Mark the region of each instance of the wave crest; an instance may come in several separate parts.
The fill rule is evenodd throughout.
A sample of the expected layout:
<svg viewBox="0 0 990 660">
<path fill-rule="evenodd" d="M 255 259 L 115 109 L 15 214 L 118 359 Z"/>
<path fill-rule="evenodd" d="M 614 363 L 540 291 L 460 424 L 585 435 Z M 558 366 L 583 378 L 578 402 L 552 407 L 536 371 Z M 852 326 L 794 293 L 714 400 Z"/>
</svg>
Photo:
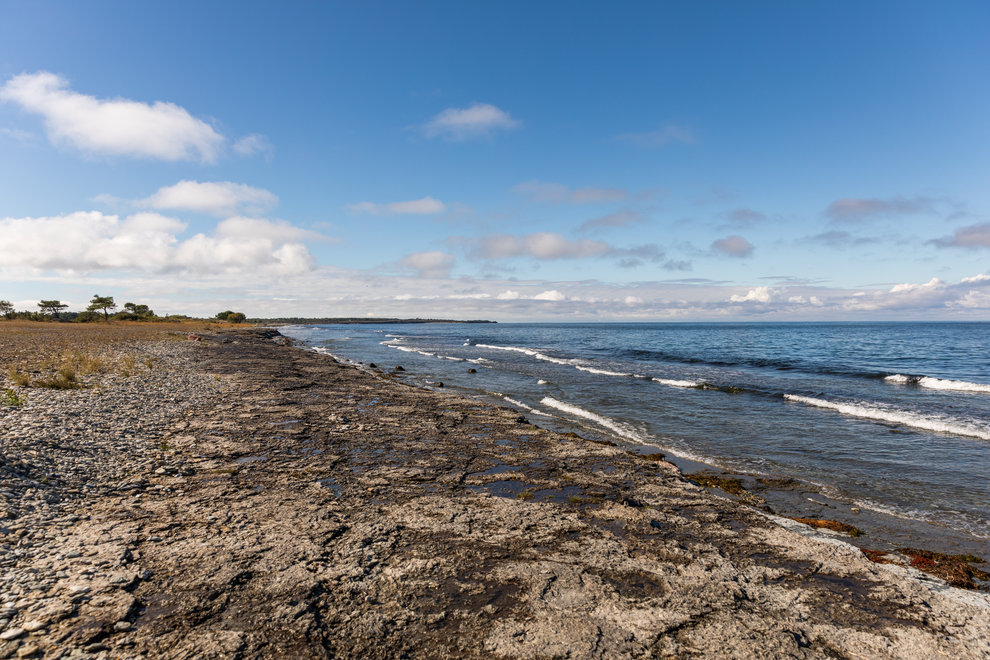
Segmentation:
<svg viewBox="0 0 990 660">
<path fill-rule="evenodd" d="M 815 407 L 833 410 L 846 415 L 875 421 L 908 426 L 937 433 L 974 437 L 990 441 L 990 428 L 973 425 L 957 420 L 932 416 L 928 416 L 892 408 L 884 408 L 858 403 L 837 402 L 792 394 L 785 394 L 784 399 Z"/>
</svg>

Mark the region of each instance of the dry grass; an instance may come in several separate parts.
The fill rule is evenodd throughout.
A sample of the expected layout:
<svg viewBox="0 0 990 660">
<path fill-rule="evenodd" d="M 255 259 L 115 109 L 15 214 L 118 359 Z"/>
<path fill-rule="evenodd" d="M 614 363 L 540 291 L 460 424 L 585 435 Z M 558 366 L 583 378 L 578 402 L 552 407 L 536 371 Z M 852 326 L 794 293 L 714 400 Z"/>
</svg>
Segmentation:
<svg viewBox="0 0 990 660">
<path fill-rule="evenodd" d="M 35 386 L 68 389 L 79 387 L 86 376 L 114 372 L 127 376 L 138 372 L 138 358 L 128 354 L 127 348 L 137 342 L 176 339 L 185 340 L 188 333 L 202 331 L 206 325 L 201 321 L 166 323 L 123 322 L 83 324 L 0 320 L 0 362 L 13 384 L 19 387 Z M 149 358 L 142 364 L 150 370 L 154 364 L 154 358 Z M 124 353 L 124 358 L 111 359 L 106 356 Z"/>
</svg>

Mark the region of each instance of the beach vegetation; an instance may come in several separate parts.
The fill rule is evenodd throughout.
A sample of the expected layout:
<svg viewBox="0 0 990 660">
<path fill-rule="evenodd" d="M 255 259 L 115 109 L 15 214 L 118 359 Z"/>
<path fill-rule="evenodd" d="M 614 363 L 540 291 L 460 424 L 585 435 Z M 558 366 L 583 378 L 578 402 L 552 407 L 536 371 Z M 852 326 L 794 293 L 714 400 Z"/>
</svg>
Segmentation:
<svg viewBox="0 0 990 660">
<path fill-rule="evenodd" d="M 56 299 L 54 300 L 42 300 L 38 303 L 42 316 L 48 314 L 54 320 L 59 320 L 61 313 L 69 306 Z"/>
<path fill-rule="evenodd" d="M 0 404 L 7 406 L 20 406 L 25 404 L 27 400 L 26 397 L 14 390 L 9 388 L 5 388 L 0 396 Z"/>
<path fill-rule="evenodd" d="M 243 323 L 246 319 L 246 315 L 240 312 L 235 312 L 230 310 L 226 310 L 217 314 L 215 318 L 222 321 L 227 321 L 231 323 Z"/>
<path fill-rule="evenodd" d="M 30 387 L 30 375 L 12 364 L 7 371 L 12 381 L 19 387 Z"/>
<path fill-rule="evenodd" d="M 78 323 L 88 323 L 95 322 L 101 320 L 101 315 L 94 311 L 85 311 L 76 315 L 72 320 L 73 322 Z"/>
<path fill-rule="evenodd" d="M 98 294 L 94 294 L 86 311 L 95 312 L 102 311 L 104 316 L 104 320 L 108 322 L 109 320 L 109 310 L 117 308 L 117 306 L 112 296 L 101 296 Z"/>
<path fill-rule="evenodd" d="M 526 490 L 518 493 L 517 498 L 521 500 L 526 501 L 530 500 L 534 497 L 534 493 L 530 490 Z"/>
<path fill-rule="evenodd" d="M 128 355 L 123 357 L 120 363 L 118 371 L 122 376 L 129 377 L 135 373 L 136 361 L 133 356 Z"/>
<path fill-rule="evenodd" d="M 81 375 L 86 375 L 105 372 L 108 368 L 105 360 L 96 356 L 78 351 L 69 351 L 61 354 L 60 366 L 67 367 L 72 369 Z"/>
<path fill-rule="evenodd" d="M 70 366 L 64 366 L 53 376 L 47 379 L 43 379 L 34 381 L 34 386 L 44 388 L 62 390 L 77 389 L 84 386 L 78 381 L 76 371 Z"/>
</svg>

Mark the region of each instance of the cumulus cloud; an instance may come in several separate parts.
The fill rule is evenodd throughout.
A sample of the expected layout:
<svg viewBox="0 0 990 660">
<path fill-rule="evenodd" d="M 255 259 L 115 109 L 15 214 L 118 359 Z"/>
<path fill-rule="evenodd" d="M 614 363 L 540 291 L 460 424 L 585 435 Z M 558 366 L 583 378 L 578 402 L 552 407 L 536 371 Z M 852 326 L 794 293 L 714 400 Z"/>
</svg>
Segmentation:
<svg viewBox="0 0 990 660">
<path fill-rule="evenodd" d="M 173 185 L 160 188 L 157 192 L 136 204 L 160 210 L 169 210 L 190 211 L 220 216 L 226 216 L 241 213 L 259 214 L 276 206 L 279 200 L 274 194 L 267 190 L 227 181 L 221 182 L 200 182 L 189 180 L 183 180 Z"/>
<path fill-rule="evenodd" d="M 566 296 L 558 290 L 547 290 L 536 295 L 531 299 L 536 300 L 558 302 L 566 300 Z"/>
<path fill-rule="evenodd" d="M 513 187 L 513 191 L 527 197 L 533 201 L 554 203 L 585 204 L 621 201 L 629 196 L 628 191 L 622 189 L 590 187 L 575 189 L 571 189 L 562 184 L 534 180 L 519 184 Z"/>
<path fill-rule="evenodd" d="M 122 218 L 97 212 L 80 212 L 61 216 L 0 219 L 0 262 L 6 267 L 19 267 L 35 271 L 46 270 L 77 272 L 96 272 L 113 270 L 138 271 L 152 273 L 177 271 L 198 274 L 261 270 L 276 274 L 298 274 L 311 269 L 313 261 L 308 251 L 297 239 L 305 232 L 287 225 L 260 219 L 231 218 L 220 223 L 212 236 L 200 233 L 185 240 L 178 238 L 187 226 L 179 220 L 154 213 L 139 213 Z"/>
<path fill-rule="evenodd" d="M 899 196 L 887 199 L 867 198 L 846 198 L 837 200 L 831 203 L 825 211 L 825 215 L 835 222 L 855 222 L 877 217 L 884 217 L 931 212 L 933 208 L 933 201 L 927 198 L 917 197 L 910 199 Z"/>
<path fill-rule="evenodd" d="M 521 122 L 512 118 L 509 113 L 493 105 L 485 103 L 475 103 L 465 108 L 448 108 L 436 115 L 423 126 L 423 133 L 430 138 L 439 137 L 453 141 L 462 141 L 482 137 L 488 137 L 497 131 L 511 130 L 520 126 Z"/>
<path fill-rule="evenodd" d="M 669 123 L 657 130 L 639 133 L 628 133 L 617 135 L 615 140 L 642 147 L 653 148 L 673 143 L 694 143 L 693 133 L 688 128 Z"/>
<path fill-rule="evenodd" d="M 715 240 L 711 245 L 712 251 L 732 257 L 742 258 L 751 256 L 754 250 L 754 246 L 747 240 L 741 236 L 737 235 L 733 235 L 721 239 Z"/>
<path fill-rule="evenodd" d="M 963 227 L 956 230 L 952 236 L 933 240 L 932 243 L 940 247 L 986 248 L 990 248 L 990 223 L 984 223 Z"/>
<path fill-rule="evenodd" d="M 410 254 L 397 263 L 401 268 L 414 270 L 419 278 L 447 278 L 456 261 L 454 256 L 441 251 L 430 251 Z"/>
<path fill-rule="evenodd" d="M 640 213 L 630 210 L 626 210 L 587 220 L 579 227 L 579 231 L 584 232 L 599 229 L 621 227 L 644 222 L 645 218 Z"/>
<path fill-rule="evenodd" d="M 89 154 L 153 158 L 166 161 L 195 160 L 210 163 L 215 162 L 224 139 L 210 124 L 194 117 L 185 109 L 173 103 L 157 101 L 152 104 L 120 98 L 100 99 L 70 90 L 67 80 L 48 71 L 13 76 L 0 90 L 0 100 L 16 103 L 26 111 L 43 116 L 50 141 L 60 144 L 67 144 Z"/>
<path fill-rule="evenodd" d="M 443 202 L 428 196 L 417 200 L 404 201 L 388 203 L 361 202 L 347 207 L 354 212 L 381 216 L 390 215 L 428 215 L 441 213 L 445 211 L 447 207 Z"/>
<path fill-rule="evenodd" d="M 749 290 L 746 294 L 742 295 L 735 294 L 730 297 L 730 302 L 739 303 L 749 302 L 768 303 L 772 301 L 773 291 L 770 287 L 765 286 L 761 286 Z"/>
</svg>

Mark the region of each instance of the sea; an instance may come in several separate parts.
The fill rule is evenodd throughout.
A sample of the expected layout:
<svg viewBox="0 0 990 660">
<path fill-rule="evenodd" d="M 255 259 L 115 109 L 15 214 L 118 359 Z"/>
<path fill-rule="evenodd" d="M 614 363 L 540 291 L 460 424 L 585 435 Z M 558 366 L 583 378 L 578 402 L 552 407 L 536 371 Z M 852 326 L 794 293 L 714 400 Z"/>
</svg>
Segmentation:
<svg viewBox="0 0 990 660">
<path fill-rule="evenodd" d="M 464 324 L 444 323 L 293 325 L 279 330 L 311 349 L 366 368 L 373 363 L 386 372 L 402 365 L 401 378 L 414 385 L 452 391 L 516 409 L 534 423 L 610 439 L 637 452 L 662 452 L 686 472 L 707 468 L 792 485 L 766 495 L 781 514 L 841 519 L 869 530 L 860 545 L 921 546 L 943 551 L 990 554 L 990 323 L 698 323 Z"/>
</svg>

